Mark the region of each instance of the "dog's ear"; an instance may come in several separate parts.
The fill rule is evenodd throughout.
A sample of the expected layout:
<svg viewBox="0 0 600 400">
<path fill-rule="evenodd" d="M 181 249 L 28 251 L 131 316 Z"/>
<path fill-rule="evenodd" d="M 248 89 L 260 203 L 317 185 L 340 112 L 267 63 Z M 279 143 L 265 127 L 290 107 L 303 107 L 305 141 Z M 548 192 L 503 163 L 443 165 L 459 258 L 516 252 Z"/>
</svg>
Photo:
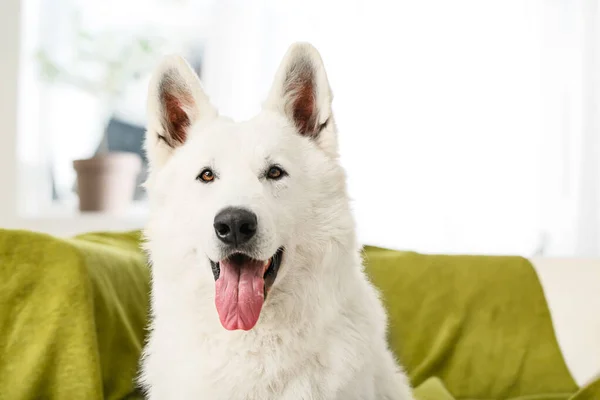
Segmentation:
<svg viewBox="0 0 600 400">
<path fill-rule="evenodd" d="M 217 113 L 204 92 L 198 76 L 184 59 L 178 56 L 166 56 L 157 68 L 151 80 L 148 92 L 148 126 L 145 145 L 149 161 L 154 166 L 161 166 L 168 158 L 174 149 L 182 145 L 189 137 L 190 129 L 197 121 L 214 119 Z"/>
<path fill-rule="evenodd" d="M 282 113 L 293 122 L 298 132 L 302 135 L 317 139 L 329 123 L 333 124 L 331 113 L 332 96 L 323 62 L 319 53 L 313 46 L 307 43 L 295 43 L 288 50 L 276 74 L 274 82 L 264 107 Z"/>
</svg>

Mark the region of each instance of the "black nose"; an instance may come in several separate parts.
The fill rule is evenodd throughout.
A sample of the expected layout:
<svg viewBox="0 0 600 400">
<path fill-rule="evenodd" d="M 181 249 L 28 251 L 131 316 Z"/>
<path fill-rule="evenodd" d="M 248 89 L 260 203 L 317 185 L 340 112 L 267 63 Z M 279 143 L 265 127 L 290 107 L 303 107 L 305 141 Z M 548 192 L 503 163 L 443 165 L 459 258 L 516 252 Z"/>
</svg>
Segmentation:
<svg viewBox="0 0 600 400">
<path fill-rule="evenodd" d="M 247 242 L 256 234 L 257 228 L 257 218 L 255 214 L 248 210 L 240 208 L 229 207 L 219 212 L 215 217 L 213 225 L 217 236 L 221 241 L 229 245 L 238 246 Z"/>
</svg>

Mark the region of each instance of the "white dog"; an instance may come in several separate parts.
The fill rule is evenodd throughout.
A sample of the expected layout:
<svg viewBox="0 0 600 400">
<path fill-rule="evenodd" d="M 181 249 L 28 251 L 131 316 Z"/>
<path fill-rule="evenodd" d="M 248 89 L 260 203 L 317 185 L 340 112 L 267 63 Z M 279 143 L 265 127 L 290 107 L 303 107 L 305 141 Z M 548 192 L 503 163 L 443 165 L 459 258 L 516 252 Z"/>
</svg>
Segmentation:
<svg viewBox="0 0 600 400">
<path fill-rule="evenodd" d="M 411 390 L 386 343 L 386 315 L 377 293 L 364 274 L 346 189 L 344 171 L 338 163 L 336 129 L 331 109 L 332 95 L 320 55 L 310 44 L 294 44 L 287 52 L 262 111 L 250 121 L 237 123 L 220 116 L 204 94 L 198 77 L 181 57 L 167 57 L 156 71 L 149 90 L 149 124 L 145 143 L 151 169 L 147 185 L 151 206 L 151 217 L 145 233 L 152 266 L 152 329 L 142 362 L 141 382 L 152 400 L 174 399 L 245 400 L 298 400 L 302 399 L 355 400 L 412 399 Z"/>
</svg>

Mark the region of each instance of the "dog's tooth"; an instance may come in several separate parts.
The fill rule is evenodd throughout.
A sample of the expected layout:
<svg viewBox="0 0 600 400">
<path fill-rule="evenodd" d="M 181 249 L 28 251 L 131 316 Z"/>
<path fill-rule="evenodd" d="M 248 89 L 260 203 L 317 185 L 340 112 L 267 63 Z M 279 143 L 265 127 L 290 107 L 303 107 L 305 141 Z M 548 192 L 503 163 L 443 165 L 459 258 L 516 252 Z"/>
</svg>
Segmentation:
<svg viewBox="0 0 600 400">
<path fill-rule="evenodd" d="M 268 268 L 269 268 L 272 261 L 272 258 L 268 260 L 264 263 L 263 268 L 263 270 L 266 272 Z"/>
</svg>

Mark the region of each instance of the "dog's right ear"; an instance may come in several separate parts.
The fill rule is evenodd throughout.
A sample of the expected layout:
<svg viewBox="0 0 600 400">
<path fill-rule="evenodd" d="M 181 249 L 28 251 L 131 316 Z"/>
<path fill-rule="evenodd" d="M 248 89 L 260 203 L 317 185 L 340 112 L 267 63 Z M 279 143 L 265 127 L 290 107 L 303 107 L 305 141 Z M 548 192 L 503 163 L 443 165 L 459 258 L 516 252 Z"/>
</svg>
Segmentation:
<svg viewBox="0 0 600 400">
<path fill-rule="evenodd" d="M 175 149 L 185 143 L 190 134 L 190 129 L 197 121 L 214 119 L 217 115 L 217 111 L 210 102 L 203 90 L 199 78 L 186 61 L 178 56 L 166 56 L 155 71 L 150 83 L 148 94 L 148 127 L 146 135 L 145 145 L 147 156 L 152 167 L 159 167 L 163 165 Z"/>
<path fill-rule="evenodd" d="M 294 126 L 299 134 L 315 141 L 321 148 L 334 155 L 337 153 L 337 136 L 331 108 L 333 97 L 328 81 L 324 65 L 319 52 L 309 43 L 298 42 L 291 45 L 284 57 L 275 76 L 273 84 L 263 108 L 275 111 L 285 116 Z"/>
</svg>

